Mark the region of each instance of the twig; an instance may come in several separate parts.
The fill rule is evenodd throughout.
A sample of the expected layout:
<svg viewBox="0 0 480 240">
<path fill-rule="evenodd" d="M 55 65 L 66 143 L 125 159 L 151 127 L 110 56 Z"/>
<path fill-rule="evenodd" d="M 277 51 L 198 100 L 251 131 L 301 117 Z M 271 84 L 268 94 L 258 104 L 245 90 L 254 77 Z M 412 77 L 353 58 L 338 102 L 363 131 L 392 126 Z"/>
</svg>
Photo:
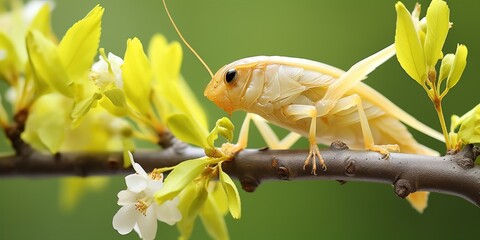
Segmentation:
<svg viewBox="0 0 480 240">
<path fill-rule="evenodd" d="M 475 159 L 480 153 L 480 149 L 471 145 L 467 146 L 457 154 L 440 157 L 409 154 L 391 153 L 389 160 L 382 159 L 382 155 L 375 152 L 349 150 L 342 142 L 335 142 L 330 148 L 322 151 L 322 155 L 328 167 L 326 171 L 319 172 L 318 175 L 312 175 L 310 169 L 303 170 L 303 162 L 308 153 L 308 150 L 256 150 L 248 149 L 239 153 L 233 161 L 225 162 L 223 168 L 229 175 L 240 180 L 243 189 L 252 193 L 263 180 L 327 179 L 343 181 L 363 181 L 393 184 L 396 195 L 400 197 L 406 197 L 409 193 L 420 190 L 450 194 L 460 196 L 480 207 L 480 166 L 474 164 Z M 131 173 L 132 169 L 123 169 L 122 153 L 117 152 L 109 153 L 65 153 L 53 155 L 34 152 L 28 155 L 20 155 L 0 157 L 0 177 L 37 176 L 46 176 L 50 177 L 64 175 L 82 176 L 124 174 Z M 162 151 L 139 151 L 134 154 L 136 160 L 145 170 L 150 171 L 154 168 L 173 166 L 183 161 L 204 156 L 203 149 L 181 144 L 179 144 Z"/>
</svg>

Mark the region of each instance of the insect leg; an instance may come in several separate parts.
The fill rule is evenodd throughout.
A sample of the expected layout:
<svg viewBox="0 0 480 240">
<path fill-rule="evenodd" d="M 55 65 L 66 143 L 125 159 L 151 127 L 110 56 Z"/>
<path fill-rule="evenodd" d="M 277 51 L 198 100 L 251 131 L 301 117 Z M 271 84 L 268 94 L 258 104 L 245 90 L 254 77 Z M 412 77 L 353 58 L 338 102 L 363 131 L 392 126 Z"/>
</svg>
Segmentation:
<svg viewBox="0 0 480 240">
<path fill-rule="evenodd" d="M 304 163 L 304 171 L 306 166 L 310 164 L 310 160 L 312 160 L 312 173 L 316 176 L 316 160 L 317 158 L 323 170 L 326 170 L 327 168 L 323 159 L 321 156 L 316 140 L 316 128 L 317 110 L 315 106 L 307 105 L 288 105 L 284 110 L 285 116 L 292 116 L 295 120 L 299 120 L 305 118 L 311 118 L 311 123 L 308 138 L 310 146 L 309 153 Z"/>
<path fill-rule="evenodd" d="M 302 136 L 294 132 L 291 132 L 281 140 L 279 140 L 277 136 L 268 123 L 265 119 L 255 114 L 252 114 L 251 118 L 265 141 L 267 145 L 270 149 L 288 149 Z"/>
<path fill-rule="evenodd" d="M 242 150 L 246 148 L 248 140 L 250 121 L 253 121 L 266 143 L 269 148 L 274 149 L 287 149 L 291 147 L 301 136 L 301 135 L 293 132 L 289 133 L 286 137 L 281 140 L 280 141 L 271 128 L 268 124 L 266 120 L 259 116 L 255 114 L 251 113 L 247 113 L 241 127 L 238 140 L 234 147 L 230 150 L 234 153 Z"/>
<path fill-rule="evenodd" d="M 364 111 L 361 99 L 356 93 L 352 95 L 348 96 L 338 100 L 334 108 L 332 108 L 329 114 L 333 114 L 352 107 L 356 106 L 357 108 L 359 121 L 361 126 L 363 138 L 364 138 L 364 144 L 366 149 L 378 152 L 384 155 L 384 159 L 389 157 L 389 151 L 399 151 L 399 146 L 395 144 L 387 145 L 375 145 L 373 137 L 368 121 L 368 119 Z"/>
</svg>

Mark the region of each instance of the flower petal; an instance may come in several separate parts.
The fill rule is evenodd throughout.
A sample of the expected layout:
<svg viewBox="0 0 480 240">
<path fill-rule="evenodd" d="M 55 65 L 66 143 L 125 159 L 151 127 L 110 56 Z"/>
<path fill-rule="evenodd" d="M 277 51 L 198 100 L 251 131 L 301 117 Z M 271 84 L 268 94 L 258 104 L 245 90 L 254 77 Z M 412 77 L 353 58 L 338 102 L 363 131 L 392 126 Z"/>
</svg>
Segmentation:
<svg viewBox="0 0 480 240">
<path fill-rule="evenodd" d="M 138 194 L 128 190 L 122 190 L 117 194 L 118 200 L 117 204 L 122 206 L 125 205 L 129 204 L 133 204 L 136 202 Z"/>
<path fill-rule="evenodd" d="M 137 222 L 138 226 L 138 230 L 139 236 L 146 240 L 155 238 L 157 230 L 157 222 L 155 214 L 155 210 L 154 207 L 150 206 L 147 210 L 146 214 L 144 217 L 143 215 L 139 217 Z"/>
<path fill-rule="evenodd" d="M 174 225 L 174 224 L 182 219 L 182 216 L 180 212 L 177 207 L 179 201 L 178 197 L 168 201 L 159 206 L 156 206 L 156 218 L 160 221 L 164 222 L 170 225 Z"/>
<path fill-rule="evenodd" d="M 146 195 L 151 196 L 161 189 L 162 187 L 163 189 L 163 181 L 161 180 L 149 180 L 147 184 L 147 188 L 145 190 Z"/>
<path fill-rule="evenodd" d="M 147 185 L 147 179 L 144 177 L 138 174 L 131 174 L 125 177 L 127 188 L 127 189 L 135 193 L 138 193 L 146 189 Z"/>
<path fill-rule="evenodd" d="M 139 174 L 145 177 L 147 177 L 148 176 L 144 169 L 137 163 L 135 163 L 132 153 L 129 150 L 128 152 L 129 158 L 132 165 L 135 171 Z"/>
<path fill-rule="evenodd" d="M 133 204 L 131 205 L 127 205 L 120 208 L 118 212 L 114 215 L 112 223 L 114 229 L 118 231 L 120 234 L 124 235 L 132 231 L 133 228 L 136 222 L 138 217 L 138 213 L 135 209 Z"/>
</svg>

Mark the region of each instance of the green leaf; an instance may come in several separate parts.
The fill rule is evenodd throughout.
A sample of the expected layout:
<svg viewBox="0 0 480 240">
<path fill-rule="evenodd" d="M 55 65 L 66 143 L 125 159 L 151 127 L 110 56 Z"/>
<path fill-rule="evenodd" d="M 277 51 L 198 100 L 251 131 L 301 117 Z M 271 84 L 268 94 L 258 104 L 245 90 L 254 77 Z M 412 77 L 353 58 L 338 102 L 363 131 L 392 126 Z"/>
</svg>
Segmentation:
<svg viewBox="0 0 480 240">
<path fill-rule="evenodd" d="M 395 37 L 395 45 L 397 58 L 400 64 L 407 74 L 423 86 L 427 76 L 427 69 L 424 52 L 421 43 L 410 14 L 402 3 L 398 2 L 395 6 L 397 14 L 396 30 Z"/>
<path fill-rule="evenodd" d="M 190 117 L 185 114 L 181 113 L 171 114 L 167 119 L 167 126 L 174 136 L 183 141 L 200 147 L 205 148 L 209 147 L 207 140 L 207 133 L 204 129 L 199 126 L 197 122 L 193 121 Z"/>
<path fill-rule="evenodd" d="M 142 115 L 148 115 L 150 108 L 150 97 L 151 91 L 152 71 L 148 59 L 144 52 L 141 42 L 136 38 L 132 39 L 129 39 L 127 43 L 127 48 L 124 59 L 124 63 L 121 67 L 124 84 L 124 91 L 127 99 Z"/>
<path fill-rule="evenodd" d="M 208 234 L 214 239 L 224 240 L 229 239 L 228 231 L 226 225 L 225 220 L 221 211 L 214 196 L 209 192 L 208 196 L 200 213 L 200 217 L 205 228 Z"/>
<path fill-rule="evenodd" d="M 38 31 L 34 30 L 27 34 L 26 40 L 30 63 L 38 81 L 43 82 L 60 93 L 68 97 L 73 97 L 73 93 L 70 87 L 71 83 L 59 57 L 56 45 L 46 38 Z M 41 91 L 46 91 L 46 89 L 38 89 Z"/>
<path fill-rule="evenodd" d="M 52 5 L 46 2 L 43 6 L 39 9 L 37 14 L 32 21 L 29 27 L 29 30 L 37 30 L 39 31 L 45 36 L 51 40 L 55 42 L 56 42 L 56 38 L 52 30 L 51 25 L 51 17 Z"/>
<path fill-rule="evenodd" d="M 425 39 L 424 49 L 425 53 L 425 58 L 428 66 L 432 66 L 434 67 L 437 62 L 442 56 L 442 49 L 448 33 L 449 27 L 449 15 L 450 11 L 447 5 L 444 1 L 438 0 L 432 0 L 426 14 L 427 22 L 427 31 Z"/>
<path fill-rule="evenodd" d="M 176 196 L 189 184 L 201 174 L 211 159 L 209 158 L 201 158 L 185 161 L 177 165 L 164 181 L 164 187 L 156 193 L 154 195 L 155 200 L 159 205 L 165 202 L 165 201 L 173 199 Z"/>
<path fill-rule="evenodd" d="M 461 77 L 466 66 L 468 51 L 465 45 L 458 44 L 457 47 L 454 60 L 447 80 L 447 88 L 451 89 L 452 88 L 457 84 Z"/>
<path fill-rule="evenodd" d="M 241 206 L 240 197 L 237 189 L 230 176 L 221 170 L 220 169 L 219 178 L 221 183 L 226 193 L 228 201 L 229 207 L 230 212 L 233 218 L 238 219 L 240 218 L 241 214 Z"/>
<path fill-rule="evenodd" d="M 84 76 L 92 66 L 99 44 L 101 29 L 101 22 L 104 10 L 103 8 L 98 5 L 88 13 L 86 17 L 74 24 L 65 34 L 59 45 L 59 52 L 63 65 L 71 79 L 74 80 Z"/>
<path fill-rule="evenodd" d="M 470 111 L 460 118 L 461 124 L 460 128 L 458 132 L 458 136 L 462 141 L 463 143 L 468 144 L 480 143 L 480 104 L 478 104 L 475 108 Z"/>
</svg>

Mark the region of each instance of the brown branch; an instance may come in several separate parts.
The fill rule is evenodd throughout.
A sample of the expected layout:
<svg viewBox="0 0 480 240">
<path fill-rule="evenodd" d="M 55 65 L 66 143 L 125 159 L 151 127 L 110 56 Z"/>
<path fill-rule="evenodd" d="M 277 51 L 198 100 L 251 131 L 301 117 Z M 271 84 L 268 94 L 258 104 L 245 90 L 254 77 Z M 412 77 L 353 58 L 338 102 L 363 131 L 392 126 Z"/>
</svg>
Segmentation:
<svg viewBox="0 0 480 240">
<path fill-rule="evenodd" d="M 228 174 L 239 179 L 244 190 L 251 192 L 264 180 L 325 179 L 344 181 L 363 181 L 393 184 L 395 193 L 400 197 L 406 197 L 409 193 L 419 190 L 445 193 L 460 196 L 480 207 L 480 166 L 474 164 L 474 160 L 480 153 L 480 149 L 471 145 L 466 146 L 462 151 L 456 154 L 440 157 L 395 153 L 391 153 L 389 160 L 382 159 L 381 155 L 375 152 L 349 150 L 343 143 L 335 142 L 330 148 L 322 151 L 322 155 L 328 167 L 327 171 L 321 171 L 316 175 L 312 175 L 310 169 L 304 170 L 303 163 L 309 151 L 304 150 L 256 150 L 248 149 L 239 153 L 233 161 L 225 162 L 223 168 Z M 27 155 L 8 156 L 0 157 L 0 177 L 32 176 L 47 176 L 70 175 L 79 176 L 125 174 L 132 172 L 132 169 L 122 169 L 123 163 L 122 153 L 65 153 L 53 155 L 39 153 L 35 151 Z M 204 156 L 203 150 L 183 144 L 177 144 L 163 151 L 139 151 L 135 153 L 135 161 L 142 165 L 149 172 L 154 168 L 176 165 L 185 160 Z"/>
</svg>

